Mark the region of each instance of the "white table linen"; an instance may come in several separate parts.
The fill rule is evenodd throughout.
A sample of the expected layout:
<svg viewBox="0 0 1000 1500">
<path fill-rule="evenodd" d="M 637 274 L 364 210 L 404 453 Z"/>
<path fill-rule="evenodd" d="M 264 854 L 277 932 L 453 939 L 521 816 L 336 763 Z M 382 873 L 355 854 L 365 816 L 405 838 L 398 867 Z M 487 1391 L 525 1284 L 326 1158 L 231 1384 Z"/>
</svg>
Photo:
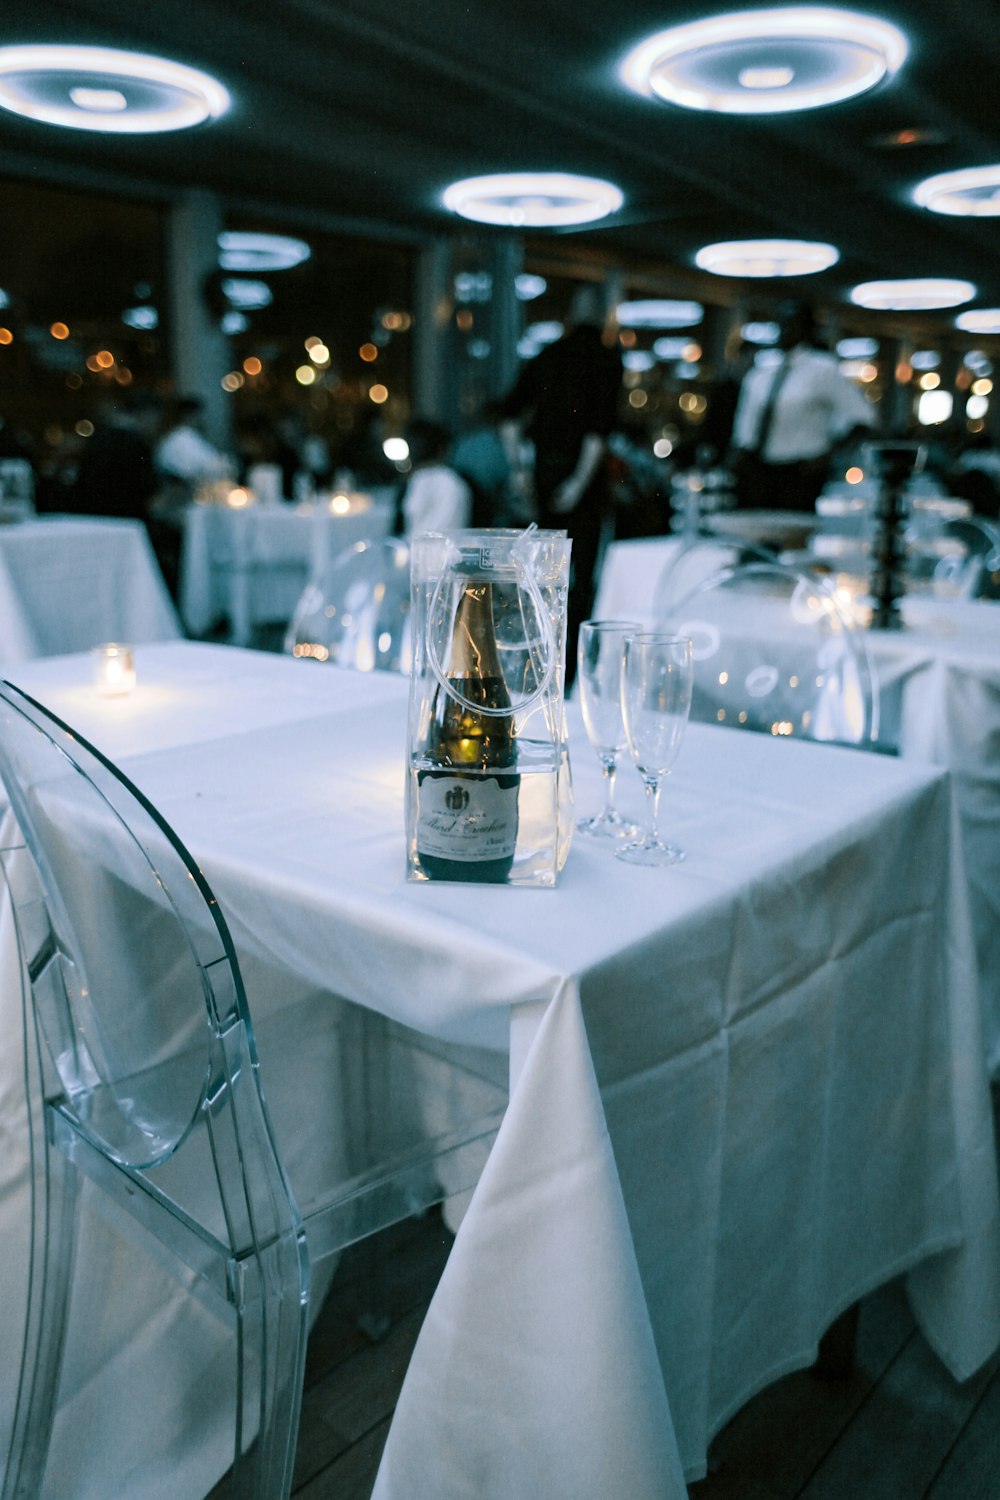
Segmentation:
<svg viewBox="0 0 1000 1500">
<path fill-rule="evenodd" d="M 236 509 L 223 504 L 193 504 L 185 511 L 180 580 L 180 610 L 190 634 L 204 636 L 222 617 L 228 618 L 232 643 L 247 646 L 258 623 L 288 622 L 308 581 L 321 574 L 325 564 L 359 540 L 386 536 L 392 520 L 392 508 L 386 496 L 372 497 L 368 507 L 336 515 L 324 501 L 295 505 L 251 505 Z"/>
<path fill-rule="evenodd" d="M 1000 607 L 988 601 L 938 600 L 917 593 L 902 600 L 903 630 L 864 632 L 880 696 L 882 742 L 896 747 L 902 757 L 951 770 L 959 809 L 978 956 L 988 1062 L 992 1074 L 1000 1071 Z M 606 555 L 594 612 L 596 618 L 623 615 L 651 624 L 659 579 L 664 567 L 675 558 L 678 544 L 672 537 L 613 543 Z M 784 616 L 762 599 L 727 602 L 727 608 L 739 614 L 746 639 L 778 640 Z"/>
<path fill-rule="evenodd" d="M 995 1159 L 969 923 L 949 778 L 919 765 L 692 725 L 665 794 L 664 823 L 689 853 L 675 870 L 631 869 L 579 839 L 555 891 L 405 883 L 403 835 L 404 681 L 190 644 L 139 653 L 139 688 L 127 701 L 87 698 L 80 662 L 40 662 L 18 679 L 120 762 L 194 850 L 228 915 L 242 960 L 262 961 L 445 1041 L 508 1049 L 524 1013 L 530 1033 L 501 1135 L 462 1226 L 405 1381 L 376 1491 L 379 1499 L 548 1496 L 600 1500 L 615 1492 L 652 1500 L 683 1494 L 674 1442 L 688 1479 L 702 1474 L 710 1435 L 758 1388 L 811 1358 L 824 1327 L 858 1296 L 903 1271 L 920 1326 L 956 1378 L 971 1374 L 1000 1340 L 1000 1240 Z M 578 804 L 598 803 L 600 773 L 572 718 Z M 638 784 L 622 777 L 622 809 L 639 812 Z"/>
<path fill-rule="evenodd" d="M 40 657 L 82 651 L 107 640 L 140 643 L 177 639 L 183 632 L 142 522 L 99 517 L 43 516 L 0 528 L 0 663 L 15 663 Z"/>
</svg>

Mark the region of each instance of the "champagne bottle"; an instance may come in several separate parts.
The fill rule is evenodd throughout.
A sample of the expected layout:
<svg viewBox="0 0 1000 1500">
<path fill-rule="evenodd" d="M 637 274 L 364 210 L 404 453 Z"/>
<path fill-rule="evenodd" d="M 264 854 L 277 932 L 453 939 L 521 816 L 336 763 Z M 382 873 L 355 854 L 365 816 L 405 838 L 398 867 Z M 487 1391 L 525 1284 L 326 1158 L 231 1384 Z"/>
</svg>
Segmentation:
<svg viewBox="0 0 1000 1500">
<path fill-rule="evenodd" d="M 439 686 L 433 701 L 424 765 L 417 778 L 418 798 L 416 845 L 421 868 L 430 879 L 505 883 L 512 867 L 517 834 L 519 778 L 512 712 L 496 712 L 510 708 L 510 699 L 499 663 L 493 620 L 492 586 L 486 578 L 469 576 L 456 609 L 447 677 L 463 702 Z M 477 712 L 478 707 L 495 712 Z"/>
</svg>

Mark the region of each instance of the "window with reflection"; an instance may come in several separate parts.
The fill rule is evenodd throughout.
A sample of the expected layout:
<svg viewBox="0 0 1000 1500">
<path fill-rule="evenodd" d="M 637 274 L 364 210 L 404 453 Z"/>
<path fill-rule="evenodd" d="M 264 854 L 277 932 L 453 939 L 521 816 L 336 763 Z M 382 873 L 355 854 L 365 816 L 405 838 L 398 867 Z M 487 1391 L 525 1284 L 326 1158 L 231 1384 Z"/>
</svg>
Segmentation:
<svg viewBox="0 0 1000 1500">
<path fill-rule="evenodd" d="M 159 390 L 169 378 L 169 355 L 163 329 L 166 208 L 161 204 L 10 180 L 2 180 L 6 224 L 18 227 L 0 239 L 0 447 L 31 458 L 38 476 L 38 502 L 54 509 L 109 398 L 140 390 Z"/>
<path fill-rule="evenodd" d="M 398 470 L 384 454 L 383 441 L 401 431 L 410 413 L 413 327 L 414 251 L 408 246 L 262 222 L 258 217 L 228 216 L 217 276 L 213 280 L 216 313 L 228 338 L 232 363 L 222 382 L 232 396 L 233 435 L 245 462 L 281 461 L 283 449 L 293 442 L 308 456 L 306 466 L 320 482 L 343 470 L 363 484 L 398 478 Z"/>
<path fill-rule="evenodd" d="M 62 508 L 85 445 L 113 406 L 154 394 L 167 410 L 173 390 L 168 255 L 169 203 L 11 180 L 2 181 L 7 223 L 18 227 L 0 245 L 0 448 L 30 458 L 36 470 L 39 508 Z M 402 429 L 410 410 L 414 252 L 406 245 L 271 224 L 232 213 L 226 223 L 219 265 L 202 285 L 207 311 L 228 335 L 223 387 L 229 394 L 232 437 L 251 454 L 293 436 L 305 444 L 318 473 L 345 463 L 370 480 L 372 468 L 399 478 L 380 448 L 385 436 Z"/>
</svg>

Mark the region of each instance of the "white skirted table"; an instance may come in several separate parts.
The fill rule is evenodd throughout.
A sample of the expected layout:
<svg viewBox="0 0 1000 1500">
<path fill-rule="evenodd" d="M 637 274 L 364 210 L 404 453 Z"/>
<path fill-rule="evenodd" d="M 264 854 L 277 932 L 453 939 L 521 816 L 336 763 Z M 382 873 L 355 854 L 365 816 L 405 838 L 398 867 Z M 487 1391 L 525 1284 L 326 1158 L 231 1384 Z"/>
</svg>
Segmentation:
<svg viewBox="0 0 1000 1500">
<path fill-rule="evenodd" d="M 51 515 L 0 526 L 0 665 L 80 651 L 108 641 L 139 643 L 177 639 L 183 634 L 143 523 L 136 521 L 100 517 Z"/>
<path fill-rule="evenodd" d="M 230 641 L 237 645 L 250 645 L 256 625 L 288 622 L 307 583 L 321 573 L 326 564 L 357 541 L 385 537 L 392 523 L 392 505 L 387 496 L 347 495 L 295 505 L 250 503 L 243 506 L 194 503 L 185 510 L 180 577 L 180 608 L 186 627 L 194 637 L 205 636 L 222 618 L 228 621 Z M 339 498 L 348 509 L 331 509 Z"/>
<path fill-rule="evenodd" d="M 879 692 L 881 711 L 880 739 L 904 758 L 950 769 L 955 784 L 972 906 L 984 1010 L 987 1054 L 991 1073 L 1000 1073 L 1000 605 L 986 601 L 939 600 L 922 593 L 905 597 L 902 606 L 903 630 L 864 632 Z M 666 564 L 675 560 L 679 544 L 671 537 L 614 543 L 606 554 L 594 610 L 595 617 L 627 617 L 650 623 L 654 620 L 657 585 Z M 747 647 L 779 644 L 785 612 L 769 608 L 766 597 L 727 600 L 726 610 L 737 611 Z"/>
<path fill-rule="evenodd" d="M 692 724 L 664 798 L 664 823 L 688 852 L 684 864 L 664 871 L 629 867 L 579 838 L 554 891 L 405 882 L 403 823 L 404 679 L 191 644 L 140 651 L 135 694 L 98 700 L 80 660 L 39 663 L 16 679 L 120 762 L 193 850 L 217 894 L 250 972 L 258 962 L 433 1037 L 442 1052 L 474 1045 L 511 1066 L 507 1117 L 462 1224 L 412 1358 L 376 1485 L 377 1500 L 451 1497 L 675 1500 L 704 1469 L 709 1438 L 758 1388 L 813 1358 L 822 1332 L 841 1311 L 874 1287 L 902 1273 L 921 1329 L 956 1378 L 968 1377 L 1000 1343 L 1000 1206 L 971 931 L 950 778 L 932 767 Z M 182 1381 L 135 1426 L 140 1447 L 162 1453 L 174 1496 L 198 1500 L 227 1462 L 210 1401 L 185 1402 Z M 101 1455 L 77 1444 L 66 1459 L 64 1500 L 126 1492 Z M 157 1322 L 118 1343 L 102 1378 L 121 1396 L 146 1345 L 168 1369 L 171 1343 Z M 578 809 L 598 803 L 600 771 L 569 709 Z M 639 812 L 638 779 L 621 775 L 622 807 Z M 298 1101 L 303 1132 L 317 1124 L 309 1095 Z M 281 1060 L 263 1043 L 264 1090 Z"/>
</svg>

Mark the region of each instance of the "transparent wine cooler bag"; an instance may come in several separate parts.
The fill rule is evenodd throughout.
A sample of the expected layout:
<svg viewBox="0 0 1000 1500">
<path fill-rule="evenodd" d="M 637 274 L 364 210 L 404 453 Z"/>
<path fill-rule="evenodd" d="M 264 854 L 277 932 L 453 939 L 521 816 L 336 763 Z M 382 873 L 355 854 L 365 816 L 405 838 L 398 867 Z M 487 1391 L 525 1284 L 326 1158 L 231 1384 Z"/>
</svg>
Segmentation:
<svg viewBox="0 0 1000 1500">
<path fill-rule="evenodd" d="M 564 532 L 529 529 L 525 531 L 488 530 L 422 535 L 414 540 L 411 556 L 413 655 L 409 711 L 406 804 L 408 878 L 552 887 L 566 859 L 573 826 L 572 792 L 563 703 L 570 542 Z"/>
</svg>

